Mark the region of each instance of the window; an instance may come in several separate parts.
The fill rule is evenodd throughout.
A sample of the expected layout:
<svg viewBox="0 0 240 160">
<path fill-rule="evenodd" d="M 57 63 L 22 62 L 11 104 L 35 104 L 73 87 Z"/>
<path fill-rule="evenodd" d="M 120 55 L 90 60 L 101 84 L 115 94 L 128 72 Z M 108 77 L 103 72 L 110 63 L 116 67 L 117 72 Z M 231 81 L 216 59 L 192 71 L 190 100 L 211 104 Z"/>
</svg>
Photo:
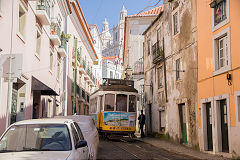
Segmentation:
<svg viewBox="0 0 240 160">
<path fill-rule="evenodd" d="M 223 21 L 227 18 L 226 13 L 226 0 L 222 0 L 220 3 L 216 4 L 216 6 L 214 8 L 214 24 L 215 26 Z"/>
<path fill-rule="evenodd" d="M 157 31 L 157 41 L 160 41 L 162 37 L 161 36 L 161 26 Z"/>
<path fill-rule="evenodd" d="M 177 35 L 175 34 L 179 33 L 179 16 L 178 11 L 177 9 L 174 13 L 173 11 L 173 21 L 172 19 L 173 23 L 172 21 L 173 27 L 173 35 Z"/>
<path fill-rule="evenodd" d="M 7 151 L 13 151 L 13 150 L 17 152 L 20 151 L 42 151 L 46 150 L 53 151 L 67 151 L 71 150 L 71 143 L 68 129 L 66 125 L 60 124 L 30 124 L 26 125 L 15 125 L 10 128 L 3 137 L 0 141 L 0 152 Z"/>
<path fill-rule="evenodd" d="M 36 46 L 36 51 L 37 55 L 40 55 L 41 45 L 41 33 L 37 28 L 37 33 Z"/>
<path fill-rule="evenodd" d="M 80 138 L 79 139 L 78 134 L 73 124 L 71 124 L 71 129 L 73 137 L 74 142 L 74 146 L 78 143 Z"/>
<path fill-rule="evenodd" d="M 113 78 L 113 73 L 114 72 L 110 71 L 110 78 Z"/>
<path fill-rule="evenodd" d="M 163 87 L 163 73 L 162 66 L 158 68 L 158 87 L 159 89 Z"/>
<path fill-rule="evenodd" d="M 148 55 L 150 55 L 150 40 L 148 40 L 147 45 L 148 51 Z"/>
<path fill-rule="evenodd" d="M 227 59 L 228 55 L 227 48 L 228 48 L 227 43 L 227 36 L 225 36 L 217 40 L 217 46 L 216 61 L 217 61 L 216 65 L 216 69 L 219 69 L 227 65 L 228 65 L 228 57 Z"/>
<path fill-rule="evenodd" d="M 116 42 L 118 39 L 118 33 L 116 31 L 115 35 L 116 37 Z"/>
<path fill-rule="evenodd" d="M 136 112 L 136 96 L 132 95 L 130 95 L 129 98 L 129 112 Z"/>
<path fill-rule="evenodd" d="M 54 52 L 50 51 L 50 71 L 54 70 L 53 69 L 53 53 Z"/>
<path fill-rule="evenodd" d="M 114 111 L 115 96 L 114 94 L 106 94 L 105 97 L 105 102 L 104 111 Z"/>
<path fill-rule="evenodd" d="M 176 80 L 179 80 L 180 78 L 180 58 L 176 60 Z"/>
<path fill-rule="evenodd" d="M 237 98 L 236 96 L 237 104 L 236 102 L 237 109 L 236 107 L 237 113 L 237 118 L 236 118 L 239 123 L 240 121 L 240 95 L 239 92 Z"/>
<path fill-rule="evenodd" d="M 26 9 L 24 8 L 22 3 L 20 1 L 19 5 L 18 16 L 18 31 L 21 35 L 22 37 L 20 38 L 24 38 L 25 36 L 26 21 Z"/>
<path fill-rule="evenodd" d="M 213 55 L 214 59 L 213 63 L 214 63 L 213 67 L 214 72 L 212 73 L 215 75 L 225 72 L 231 69 L 230 56 L 230 31 L 229 27 L 228 27 L 217 34 L 213 36 Z"/>
<path fill-rule="evenodd" d="M 116 111 L 122 111 L 127 112 L 127 95 L 122 94 L 118 94 L 116 100 Z"/>
<path fill-rule="evenodd" d="M 74 124 L 79 135 L 80 140 L 84 140 L 84 137 L 81 130 L 79 126 L 75 121 Z"/>
<path fill-rule="evenodd" d="M 215 31 L 221 27 L 225 25 L 229 22 L 230 18 L 229 17 L 229 1 L 231 0 L 212 0 L 210 4 L 210 6 L 212 9 L 212 27 L 213 31 Z"/>
</svg>

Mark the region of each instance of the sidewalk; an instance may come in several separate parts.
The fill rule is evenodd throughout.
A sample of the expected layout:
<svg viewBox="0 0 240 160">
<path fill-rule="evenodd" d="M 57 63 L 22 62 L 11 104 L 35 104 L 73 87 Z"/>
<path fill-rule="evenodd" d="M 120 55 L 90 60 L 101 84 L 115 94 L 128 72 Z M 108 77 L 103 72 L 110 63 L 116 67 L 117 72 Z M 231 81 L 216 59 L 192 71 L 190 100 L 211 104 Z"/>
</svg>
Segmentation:
<svg viewBox="0 0 240 160">
<path fill-rule="evenodd" d="M 158 138 L 144 137 L 146 138 L 136 138 L 136 140 L 143 141 L 141 142 L 147 143 L 158 148 L 166 150 L 170 152 L 171 152 L 175 153 L 192 157 L 198 159 L 208 159 L 217 160 L 221 160 L 228 159 L 226 158 L 211 154 L 209 154 L 198 151 L 186 146 L 174 143 L 166 140 L 162 140 Z"/>
</svg>

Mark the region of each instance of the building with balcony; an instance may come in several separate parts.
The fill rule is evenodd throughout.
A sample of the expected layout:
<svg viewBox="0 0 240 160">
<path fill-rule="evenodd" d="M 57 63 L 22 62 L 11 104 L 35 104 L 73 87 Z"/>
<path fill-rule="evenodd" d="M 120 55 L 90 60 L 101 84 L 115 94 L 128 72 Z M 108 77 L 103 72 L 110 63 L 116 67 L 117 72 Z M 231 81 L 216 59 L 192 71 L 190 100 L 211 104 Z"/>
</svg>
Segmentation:
<svg viewBox="0 0 240 160">
<path fill-rule="evenodd" d="M 146 30 L 143 34 L 144 36 L 144 76 L 145 109 L 147 120 L 147 132 L 150 134 L 155 133 L 164 134 L 176 142 L 186 144 L 193 147 L 198 145 L 198 138 L 196 114 L 197 108 L 197 53 L 196 30 L 196 4 L 195 0 L 186 1 L 170 0 L 164 0 L 163 5 L 164 9 Z"/>
<path fill-rule="evenodd" d="M 240 1 L 224 0 L 209 0 L 203 3 L 201 0 L 197 0 L 197 23 L 198 59 L 198 125 L 200 148 L 203 151 L 208 151 L 216 154 L 225 155 L 232 158 L 236 158 L 240 156 L 240 150 L 239 146 L 240 142 L 239 136 L 240 130 L 240 88 L 239 84 L 240 72 L 239 52 L 240 48 L 238 39 L 240 35 L 238 18 L 240 15 L 239 5 L 240 7 Z"/>
<path fill-rule="evenodd" d="M 71 35 L 71 37 L 68 41 L 68 47 L 67 78 L 67 109 L 67 115 L 78 114 L 88 114 L 89 108 L 89 98 L 90 94 L 94 92 L 97 87 L 97 81 L 94 68 L 93 66 L 98 57 L 94 47 L 94 40 L 92 36 L 85 18 L 81 9 L 79 2 L 77 0 L 69 2 L 69 7 L 72 12 L 68 18 L 68 23 L 67 33 Z"/>
<path fill-rule="evenodd" d="M 93 75 L 96 77 L 97 81 L 97 88 L 100 88 L 98 87 L 101 83 L 102 85 L 102 57 L 103 43 L 100 32 L 99 31 L 97 25 L 89 25 L 89 28 L 95 43 L 94 42 L 94 47 L 98 57 L 98 59 L 93 66 L 94 70 Z"/>
<path fill-rule="evenodd" d="M 27 0 L 11 0 L 7 1 L 1 1 L 0 10 L 1 10 L 0 23 L 1 44 L 0 48 L 2 49 L 1 56 L 1 68 L 3 68 L 3 75 L 1 72 L 0 85 L 0 100 L 1 104 L 0 113 L 0 134 L 5 130 L 6 126 L 17 121 L 34 118 L 41 118 L 52 117 L 56 115 L 63 115 L 64 110 L 63 107 L 62 95 L 64 91 L 63 84 L 64 75 L 62 71 L 64 67 L 64 58 L 66 54 L 62 54 L 58 51 L 61 46 L 61 34 L 64 30 L 66 17 L 71 13 L 68 7 L 67 1 L 63 0 L 54 1 L 42 0 L 29 1 Z M 11 76 L 6 73 L 12 73 Z"/>
<path fill-rule="evenodd" d="M 123 68 L 122 78 L 134 80 L 135 87 L 138 91 L 140 98 L 137 104 L 137 112 L 139 116 L 141 110 L 144 108 L 144 37 L 142 34 L 157 17 L 158 16 L 161 11 L 162 13 L 163 7 L 159 6 L 143 12 L 142 12 L 138 14 L 130 15 L 126 16 L 125 20 L 124 33 L 125 31 L 124 38 L 123 60 Z"/>
</svg>

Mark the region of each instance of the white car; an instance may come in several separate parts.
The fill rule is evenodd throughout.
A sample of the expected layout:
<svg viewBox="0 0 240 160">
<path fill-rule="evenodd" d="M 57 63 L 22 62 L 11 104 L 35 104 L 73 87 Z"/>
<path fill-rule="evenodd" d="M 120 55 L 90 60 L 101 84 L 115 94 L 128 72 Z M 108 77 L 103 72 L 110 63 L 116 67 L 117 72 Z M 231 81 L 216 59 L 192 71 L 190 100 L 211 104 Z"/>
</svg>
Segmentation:
<svg viewBox="0 0 240 160">
<path fill-rule="evenodd" d="M 57 118 L 66 118 L 74 120 L 80 127 L 84 137 L 86 140 L 88 144 L 89 150 L 89 154 L 90 159 L 92 159 L 96 160 L 97 158 L 98 149 L 99 141 L 99 137 L 97 129 L 95 125 L 91 116 L 81 115 L 75 115 L 71 116 L 57 116 Z"/>
<path fill-rule="evenodd" d="M 17 122 L 11 125 L 3 134 L 0 139 L 0 160 L 63 160 L 74 160 L 89 159 L 89 151 L 86 140 L 84 140 L 81 130 L 77 123 L 75 121 L 68 119 L 37 119 L 35 120 L 28 120 Z"/>
</svg>

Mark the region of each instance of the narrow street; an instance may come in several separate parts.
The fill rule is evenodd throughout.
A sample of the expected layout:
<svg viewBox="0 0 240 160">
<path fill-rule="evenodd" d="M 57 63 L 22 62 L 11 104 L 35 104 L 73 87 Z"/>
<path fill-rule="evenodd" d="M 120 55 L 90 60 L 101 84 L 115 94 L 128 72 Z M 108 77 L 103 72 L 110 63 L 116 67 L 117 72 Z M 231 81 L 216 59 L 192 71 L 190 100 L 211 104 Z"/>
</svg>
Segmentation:
<svg viewBox="0 0 240 160">
<path fill-rule="evenodd" d="M 133 141 L 109 140 L 100 140 L 98 155 L 98 159 L 100 160 L 107 159 L 156 159 L 167 160 L 186 159 L 193 159 L 193 158 L 183 155 L 181 155 L 169 152 L 155 147 L 137 140 Z"/>
</svg>

